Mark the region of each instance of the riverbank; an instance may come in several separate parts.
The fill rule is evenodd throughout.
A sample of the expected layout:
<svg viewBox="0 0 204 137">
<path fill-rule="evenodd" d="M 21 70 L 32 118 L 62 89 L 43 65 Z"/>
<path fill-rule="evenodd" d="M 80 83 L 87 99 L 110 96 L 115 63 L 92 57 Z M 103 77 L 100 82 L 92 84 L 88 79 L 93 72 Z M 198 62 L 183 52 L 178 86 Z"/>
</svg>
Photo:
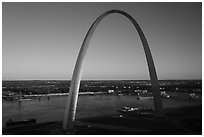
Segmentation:
<svg viewBox="0 0 204 137">
<path fill-rule="evenodd" d="M 75 122 L 75 126 L 72 131 L 66 132 L 62 130 L 62 122 L 54 122 L 42 123 L 24 126 L 13 127 L 7 128 L 3 128 L 3 134 L 8 135 L 55 135 L 66 134 L 89 135 L 127 135 L 131 134 L 134 135 L 136 134 L 149 135 L 202 135 L 202 105 L 197 105 L 195 106 L 181 107 L 177 108 L 165 109 L 165 118 L 158 118 L 150 116 L 142 115 L 137 115 L 125 116 L 115 115 L 100 117 L 87 118 L 79 119 Z"/>
</svg>

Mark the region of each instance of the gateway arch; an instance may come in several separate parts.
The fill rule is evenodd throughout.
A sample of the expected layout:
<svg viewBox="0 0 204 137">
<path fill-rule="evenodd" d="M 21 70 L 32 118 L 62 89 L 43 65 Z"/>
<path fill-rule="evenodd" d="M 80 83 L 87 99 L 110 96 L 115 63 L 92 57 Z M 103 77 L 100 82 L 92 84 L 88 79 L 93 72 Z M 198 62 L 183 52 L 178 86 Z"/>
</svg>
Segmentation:
<svg viewBox="0 0 204 137">
<path fill-rule="evenodd" d="M 109 10 L 101 15 L 97 18 L 89 29 L 82 44 L 75 66 L 73 74 L 70 88 L 66 106 L 63 119 L 63 128 L 64 130 L 68 130 L 73 128 L 73 124 L 75 120 L 76 109 L 77 105 L 78 95 L 80 84 L 83 66 L 84 60 L 87 53 L 89 44 L 92 36 L 97 26 L 103 18 L 110 14 L 117 13 L 126 17 L 131 21 L 138 33 L 142 43 L 144 50 L 148 66 L 149 73 L 151 82 L 153 97 L 154 106 L 155 112 L 155 116 L 159 117 L 163 117 L 164 115 L 162 103 L 161 98 L 158 81 L 157 75 L 154 64 L 150 49 L 149 48 L 147 41 L 144 34 L 142 30 L 134 18 L 127 13 L 123 11 L 119 10 Z"/>
</svg>

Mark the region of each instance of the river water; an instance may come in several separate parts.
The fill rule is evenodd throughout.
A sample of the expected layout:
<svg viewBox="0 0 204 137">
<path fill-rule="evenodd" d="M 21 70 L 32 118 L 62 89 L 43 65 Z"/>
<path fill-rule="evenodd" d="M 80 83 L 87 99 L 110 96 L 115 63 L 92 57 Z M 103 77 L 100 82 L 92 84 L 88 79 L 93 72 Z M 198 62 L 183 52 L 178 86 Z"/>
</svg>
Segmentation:
<svg viewBox="0 0 204 137">
<path fill-rule="evenodd" d="M 22 101 L 21 103 L 15 102 L 8 102 L 6 101 L 2 103 L 2 126 L 5 127 L 5 124 L 7 120 L 11 118 L 13 120 L 23 120 L 31 118 L 35 118 L 37 119 L 37 123 L 55 121 L 61 121 L 63 117 L 66 102 L 67 96 L 55 96 L 48 98 L 43 96 L 40 100 L 36 99 L 31 101 Z M 138 100 L 136 96 L 124 96 L 102 95 L 96 95 L 92 96 L 90 95 L 86 95 L 84 96 L 79 96 L 77 109 L 76 118 L 82 118 L 108 115 L 117 114 L 117 110 L 124 106 L 140 107 L 141 106 L 149 107 L 153 107 L 153 101 L 151 98 L 143 99 Z M 200 100 L 195 101 L 189 100 L 188 96 L 189 95 L 177 93 L 179 94 L 174 94 L 175 98 L 167 99 L 162 99 L 163 104 L 164 108 L 169 108 L 190 105 L 201 104 L 202 101 Z"/>
</svg>

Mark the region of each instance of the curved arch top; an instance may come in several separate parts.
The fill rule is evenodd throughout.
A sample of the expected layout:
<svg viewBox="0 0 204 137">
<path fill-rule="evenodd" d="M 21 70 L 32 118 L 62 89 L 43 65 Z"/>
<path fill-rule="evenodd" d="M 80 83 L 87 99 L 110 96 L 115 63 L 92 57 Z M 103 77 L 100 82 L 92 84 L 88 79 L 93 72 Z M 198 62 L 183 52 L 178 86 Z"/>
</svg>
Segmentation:
<svg viewBox="0 0 204 137">
<path fill-rule="evenodd" d="M 75 66 L 73 74 L 70 88 L 64 115 L 63 124 L 63 129 L 70 129 L 73 127 L 73 123 L 75 119 L 76 107 L 77 106 L 78 94 L 81 78 L 83 65 L 86 53 L 87 53 L 88 47 L 92 36 L 96 28 L 100 22 L 103 18 L 110 14 L 117 13 L 122 15 L 126 17 L 131 21 L 138 33 L 140 37 L 144 50 L 148 66 L 149 72 L 152 88 L 154 105 L 155 113 L 155 115 L 159 117 L 163 117 L 164 116 L 162 103 L 159 88 L 158 80 L 155 67 L 154 64 L 150 49 L 144 34 L 142 30 L 134 18 L 127 13 L 121 10 L 109 10 L 98 17 L 91 26 L 88 31 L 82 44 Z"/>
</svg>

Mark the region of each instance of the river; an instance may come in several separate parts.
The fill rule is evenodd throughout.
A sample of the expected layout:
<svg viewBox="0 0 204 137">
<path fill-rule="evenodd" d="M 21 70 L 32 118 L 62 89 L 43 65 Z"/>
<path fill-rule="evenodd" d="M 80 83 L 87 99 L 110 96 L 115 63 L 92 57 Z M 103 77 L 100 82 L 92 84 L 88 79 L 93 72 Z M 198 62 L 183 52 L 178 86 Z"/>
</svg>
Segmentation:
<svg viewBox="0 0 204 137">
<path fill-rule="evenodd" d="M 7 120 L 11 118 L 13 120 L 23 120 L 31 118 L 37 118 L 37 123 L 54 121 L 58 121 L 62 120 L 66 102 L 67 96 L 54 96 L 49 98 L 43 96 L 40 100 L 36 99 L 29 101 L 22 101 L 21 103 L 15 102 L 10 102 L 4 101 L 2 104 L 2 126 L 4 127 Z M 77 120 L 79 118 L 101 116 L 117 114 L 117 110 L 124 106 L 130 106 L 137 107 L 142 106 L 149 107 L 153 107 L 153 101 L 151 98 L 143 99 L 138 100 L 136 96 L 126 96 L 104 95 L 93 95 L 95 96 L 87 95 L 79 96 L 76 116 Z M 170 99 L 162 99 L 163 104 L 164 108 L 180 107 L 181 106 L 200 104 L 202 103 L 201 99 L 195 101 L 189 100 L 188 95 L 184 93 L 174 93 Z"/>
</svg>

